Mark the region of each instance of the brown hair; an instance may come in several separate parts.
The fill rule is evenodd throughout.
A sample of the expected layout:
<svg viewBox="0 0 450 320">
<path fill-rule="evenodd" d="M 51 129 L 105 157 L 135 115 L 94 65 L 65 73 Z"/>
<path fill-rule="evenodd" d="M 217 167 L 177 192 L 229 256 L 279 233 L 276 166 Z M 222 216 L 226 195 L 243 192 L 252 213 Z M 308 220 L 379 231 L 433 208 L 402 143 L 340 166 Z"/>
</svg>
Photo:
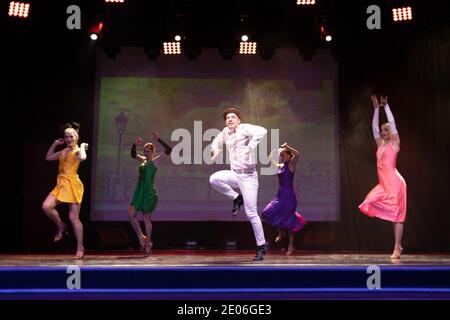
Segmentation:
<svg viewBox="0 0 450 320">
<path fill-rule="evenodd" d="M 242 120 L 242 118 L 240 110 L 239 110 L 235 108 L 230 108 L 228 109 L 223 112 L 223 117 L 225 121 L 226 119 L 227 114 L 232 113 L 236 114 L 239 119 Z"/>
<path fill-rule="evenodd" d="M 152 143 L 145 143 L 143 147 L 144 148 L 149 147 L 152 152 L 155 152 L 155 145 Z"/>
</svg>

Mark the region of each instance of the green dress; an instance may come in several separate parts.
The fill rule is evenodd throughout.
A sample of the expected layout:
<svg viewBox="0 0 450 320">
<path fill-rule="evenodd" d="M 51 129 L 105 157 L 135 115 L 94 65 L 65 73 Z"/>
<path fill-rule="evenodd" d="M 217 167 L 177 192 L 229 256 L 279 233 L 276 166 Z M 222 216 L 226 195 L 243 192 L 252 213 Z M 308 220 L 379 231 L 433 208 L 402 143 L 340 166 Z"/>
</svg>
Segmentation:
<svg viewBox="0 0 450 320">
<path fill-rule="evenodd" d="M 142 163 L 139 167 L 139 177 L 138 182 L 135 189 L 131 203 L 137 211 L 141 211 L 145 213 L 150 213 L 154 211 L 157 205 L 158 197 L 154 184 L 154 179 L 157 169 L 157 168 L 151 160 L 146 163 Z"/>
</svg>

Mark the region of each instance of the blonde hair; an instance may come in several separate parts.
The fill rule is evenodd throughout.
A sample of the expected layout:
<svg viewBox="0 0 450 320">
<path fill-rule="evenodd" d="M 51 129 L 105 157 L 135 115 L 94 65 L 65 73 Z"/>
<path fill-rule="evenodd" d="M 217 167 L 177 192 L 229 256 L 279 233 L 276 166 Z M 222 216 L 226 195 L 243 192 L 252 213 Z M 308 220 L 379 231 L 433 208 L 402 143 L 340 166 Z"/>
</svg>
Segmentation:
<svg viewBox="0 0 450 320">
<path fill-rule="evenodd" d="M 70 128 L 66 128 L 64 131 L 64 135 L 67 131 L 68 134 L 70 132 L 71 133 L 76 137 L 77 143 L 79 139 L 79 135 L 77 130 L 71 127 L 68 127 Z"/>
<path fill-rule="evenodd" d="M 281 152 L 286 152 L 289 156 L 291 159 L 293 156 L 293 155 L 292 151 L 285 148 L 281 148 L 279 152 L 281 155 Z"/>
<path fill-rule="evenodd" d="M 387 126 L 385 127 L 389 128 L 390 131 L 390 126 L 389 122 L 387 122 L 383 123 L 380 127 L 381 129 L 383 126 Z"/>
</svg>

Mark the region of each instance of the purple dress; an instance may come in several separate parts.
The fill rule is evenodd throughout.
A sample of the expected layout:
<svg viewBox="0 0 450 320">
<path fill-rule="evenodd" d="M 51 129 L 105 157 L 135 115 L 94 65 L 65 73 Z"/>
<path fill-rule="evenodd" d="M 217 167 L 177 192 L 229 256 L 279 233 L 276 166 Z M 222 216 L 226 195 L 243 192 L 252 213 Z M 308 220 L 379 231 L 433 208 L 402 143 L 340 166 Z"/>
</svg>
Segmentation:
<svg viewBox="0 0 450 320">
<path fill-rule="evenodd" d="M 294 173 L 289 170 L 289 162 L 287 162 L 278 170 L 277 174 L 279 182 L 279 189 L 277 194 L 265 208 L 262 213 L 262 220 L 278 228 L 296 232 L 303 228 L 306 222 L 299 212 L 296 211 L 297 205 L 297 201 L 293 183 Z"/>
</svg>

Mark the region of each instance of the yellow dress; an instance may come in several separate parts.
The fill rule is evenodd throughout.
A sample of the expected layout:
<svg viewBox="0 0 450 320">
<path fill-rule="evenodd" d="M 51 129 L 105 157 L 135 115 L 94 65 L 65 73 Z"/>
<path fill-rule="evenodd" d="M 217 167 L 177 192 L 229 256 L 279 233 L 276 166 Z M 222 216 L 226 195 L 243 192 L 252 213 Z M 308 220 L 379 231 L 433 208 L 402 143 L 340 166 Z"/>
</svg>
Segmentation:
<svg viewBox="0 0 450 320">
<path fill-rule="evenodd" d="M 80 161 L 77 157 L 77 150 L 68 151 L 68 149 L 64 149 L 59 155 L 59 173 L 57 177 L 57 184 L 55 188 L 49 193 L 56 197 L 58 201 L 69 203 L 81 203 L 84 190 L 84 187 L 77 173 Z"/>
</svg>

